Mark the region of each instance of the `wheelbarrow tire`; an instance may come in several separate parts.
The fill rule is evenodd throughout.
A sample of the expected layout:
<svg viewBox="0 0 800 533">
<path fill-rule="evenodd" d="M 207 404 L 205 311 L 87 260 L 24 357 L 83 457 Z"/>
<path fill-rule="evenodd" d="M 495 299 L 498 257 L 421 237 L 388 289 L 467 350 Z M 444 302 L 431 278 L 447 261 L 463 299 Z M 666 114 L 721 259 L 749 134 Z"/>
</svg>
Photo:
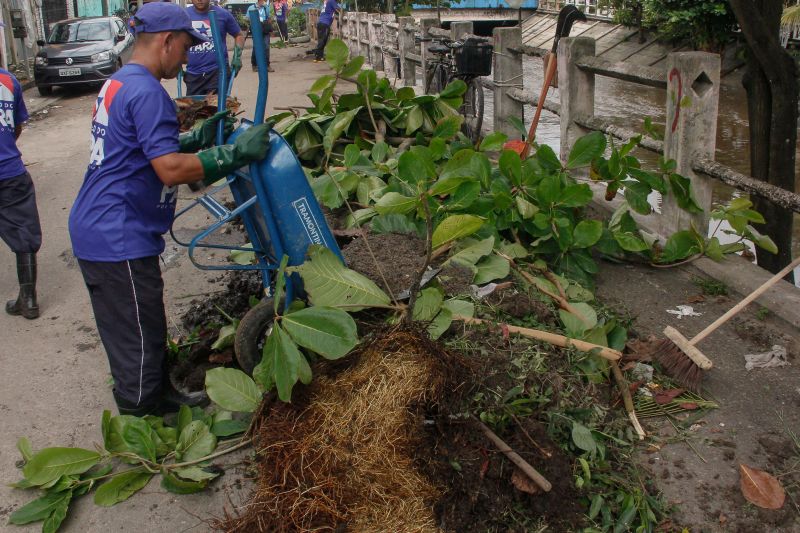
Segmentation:
<svg viewBox="0 0 800 533">
<path fill-rule="evenodd" d="M 263 342 L 272 325 L 275 316 L 273 298 L 264 298 L 255 306 L 248 311 L 241 320 L 236 332 L 234 342 L 234 348 L 237 361 L 242 370 L 250 376 L 255 367 L 260 361 L 262 357 Z"/>
</svg>

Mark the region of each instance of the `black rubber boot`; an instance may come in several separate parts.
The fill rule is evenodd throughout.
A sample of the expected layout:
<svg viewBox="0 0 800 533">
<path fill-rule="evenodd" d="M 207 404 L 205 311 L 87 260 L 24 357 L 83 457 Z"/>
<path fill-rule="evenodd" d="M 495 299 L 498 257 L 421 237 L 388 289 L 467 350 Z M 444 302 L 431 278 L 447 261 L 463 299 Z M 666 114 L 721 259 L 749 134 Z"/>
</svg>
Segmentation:
<svg viewBox="0 0 800 533">
<path fill-rule="evenodd" d="M 162 414 L 158 408 L 158 404 L 138 405 L 138 406 L 123 399 L 117 396 L 116 390 L 113 394 L 118 411 L 120 415 L 130 415 L 132 416 L 143 417 L 147 415 L 155 415 L 157 416 Z"/>
<path fill-rule="evenodd" d="M 11 315 L 19 316 L 20 315 L 28 319 L 34 319 L 39 317 L 39 308 L 36 297 L 37 262 L 35 253 L 17 253 L 17 270 L 20 289 L 19 294 L 17 299 L 8 301 L 6 305 L 6 312 Z"/>
<path fill-rule="evenodd" d="M 186 405 L 189 407 L 206 407 L 209 403 L 209 398 L 205 391 L 200 391 L 185 393 L 178 390 L 172 385 L 171 380 L 166 378 L 159 406 L 160 413 L 169 413 L 178 412 L 181 405 Z"/>
</svg>

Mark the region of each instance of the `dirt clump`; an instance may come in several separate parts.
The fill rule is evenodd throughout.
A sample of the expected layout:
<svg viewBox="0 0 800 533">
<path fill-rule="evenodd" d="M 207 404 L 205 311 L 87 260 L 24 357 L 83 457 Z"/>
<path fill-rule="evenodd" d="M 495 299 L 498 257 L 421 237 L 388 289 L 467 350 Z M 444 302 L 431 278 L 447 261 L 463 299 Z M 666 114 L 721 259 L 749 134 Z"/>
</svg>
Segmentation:
<svg viewBox="0 0 800 533">
<path fill-rule="evenodd" d="M 552 309 L 543 302 L 524 292 L 521 292 L 513 288 L 498 290 L 490 295 L 488 303 L 514 318 L 522 319 L 531 317 L 541 324 L 552 325 L 556 325 L 556 317 Z"/>
<path fill-rule="evenodd" d="M 369 249 L 363 238 L 357 238 L 343 248 L 342 252 L 348 267 L 364 275 L 373 281 L 386 292 L 388 288 L 394 296 L 403 291 L 409 289 L 417 272 L 421 269 L 425 259 L 425 241 L 411 234 L 387 233 L 385 234 L 368 234 Z M 374 256 L 370 254 L 370 248 Z"/>
<path fill-rule="evenodd" d="M 454 263 L 445 265 L 436 278 L 448 296 L 456 296 L 469 294 L 472 281 L 474 274 L 468 267 Z"/>
<path fill-rule="evenodd" d="M 184 315 L 182 321 L 185 328 L 190 331 L 213 323 L 224 324 L 226 319 L 220 311 L 220 309 L 233 318 L 241 318 L 249 310 L 251 297 L 262 298 L 264 294 L 261 273 L 254 271 L 232 271 L 223 275 L 227 282 L 223 290 L 202 300 L 194 299 Z"/>
</svg>

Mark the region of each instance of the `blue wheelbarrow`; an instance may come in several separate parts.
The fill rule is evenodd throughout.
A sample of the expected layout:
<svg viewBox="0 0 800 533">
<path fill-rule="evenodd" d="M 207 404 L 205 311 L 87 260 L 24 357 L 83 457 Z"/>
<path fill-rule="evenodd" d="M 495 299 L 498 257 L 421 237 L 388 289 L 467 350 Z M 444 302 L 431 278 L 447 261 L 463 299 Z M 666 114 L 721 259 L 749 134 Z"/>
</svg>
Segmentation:
<svg viewBox="0 0 800 533">
<path fill-rule="evenodd" d="M 249 374 L 261 358 L 260 345 L 271 327 L 274 316 L 271 288 L 282 258 L 286 254 L 290 267 L 304 263 L 308 247 L 313 244 L 326 246 L 341 258 L 341 252 L 326 221 L 294 151 L 282 136 L 273 131 L 270 135 L 270 149 L 266 158 L 234 172 L 226 178 L 224 183 L 213 188 L 176 213 L 175 220 L 197 206 L 202 206 L 215 218 L 215 222 L 186 242 L 182 242 L 174 233 L 174 220 L 170 233 L 175 242 L 188 248 L 188 256 L 195 266 L 203 270 L 255 270 L 261 273 L 265 297 L 243 317 L 237 330 L 234 345 L 237 362 Z M 242 120 L 240 125 L 227 139 L 228 144 L 250 127 L 264 121 L 268 88 L 268 76 L 264 47 L 254 45 L 259 79 L 257 102 L 253 122 Z M 197 253 L 202 249 L 254 252 L 255 264 L 208 265 L 198 260 Z M 239 216 L 253 248 L 210 243 L 207 238 Z M 301 280 L 296 274 L 286 277 L 285 307 L 302 294 Z M 224 110 L 227 84 L 224 58 L 220 46 L 215 46 L 218 61 L 221 65 L 219 81 L 219 106 Z M 235 209 L 227 209 L 214 195 L 225 189 L 230 189 L 235 205 Z M 250 18 L 255 43 L 263 43 L 257 12 L 252 12 Z M 212 10 L 210 20 L 214 39 L 218 35 L 215 16 Z M 218 145 L 225 142 L 223 130 L 224 124 L 220 123 L 217 138 Z"/>
</svg>

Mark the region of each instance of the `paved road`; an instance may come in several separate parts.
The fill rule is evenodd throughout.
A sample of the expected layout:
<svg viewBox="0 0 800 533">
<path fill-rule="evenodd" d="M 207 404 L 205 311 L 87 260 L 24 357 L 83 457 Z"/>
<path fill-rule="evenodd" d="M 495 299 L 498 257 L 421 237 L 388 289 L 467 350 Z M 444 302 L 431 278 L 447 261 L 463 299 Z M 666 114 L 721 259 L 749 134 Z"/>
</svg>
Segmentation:
<svg viewBox="0 0 800 533">
<path fill-rule="evenodd" d="M 35 182 L 45 241 L 39 255 L 40 273 L 39 293 L 42 317 L 32 322 L 0 313 L 3 344 L 0 350 L 0 428 L 0 531 L 39 532 L 40 524 L 22 527 L 6 525 L 7 516 L 35 494 L 6 487 L 22 475 L 14 466 L 19 457 L 14 445 L 18 437 L 28 436 L 36 449 L 52 446 L 75 446 L 92 448 L 94 442 L 101 442 L 100 421 L 102 410 L 113 406 L 106 356 L 97 336 L 86 289 L 71 253 L 67 229 L 68 213 L 83 178 L 89 154 L 90 118 L 96 90 L 55 91 L 56 105 L 35 116 L 23 133 L 19 145 Z M 137 531 L 160 532 L 205 531 L 201 518 L 221 514 L 229 496 L 236 503 L 247 494 L 237 481 L 241 474 L 231 471 L 214 484 L 215 490 L 199 495 L 175 497 L 153 483 L 134 498 L 111 509 L 96 507 L 88 497 L 77 502 L 62 532 L 88 532 Z M 302 54 L 304 46 L 272 51 L 276 72 L 271 75 L 268 114 L 276 107 L 306 104 L 306 90 L 317 77 L 327 72 L 326 66 L 304 60 L 288 61 Z M 182 250 L 168 245 L 168 265 L 164 273 L 170 326 L 177 324 L 190 295 L 217 290 L 219 276 L 202 273 L 191 266 Z M 0 296 L 4 299 L 14 297 L 17 285 L 13 254 L 4 246 L 0 246 Z M 244 104 L 245 116 L 253 116 L 257 85 L 256 75 L 248 69 L 237 78 L 234 92 Z M 179 229 L 189 232 L 208 222 L 209 218 L 198 211 L 193 217 L 181 222 Z M 44 102 L 33 89 L 24 95 L 32 109 L 40 108 Z M 193 196 L 185 187 L 181 189 L 179 206 Z M 175 81 L 164 84 L 174 95 Z M 247 66 L 250 52 L 246 50 L 244 59 Z"/>
</svg>

